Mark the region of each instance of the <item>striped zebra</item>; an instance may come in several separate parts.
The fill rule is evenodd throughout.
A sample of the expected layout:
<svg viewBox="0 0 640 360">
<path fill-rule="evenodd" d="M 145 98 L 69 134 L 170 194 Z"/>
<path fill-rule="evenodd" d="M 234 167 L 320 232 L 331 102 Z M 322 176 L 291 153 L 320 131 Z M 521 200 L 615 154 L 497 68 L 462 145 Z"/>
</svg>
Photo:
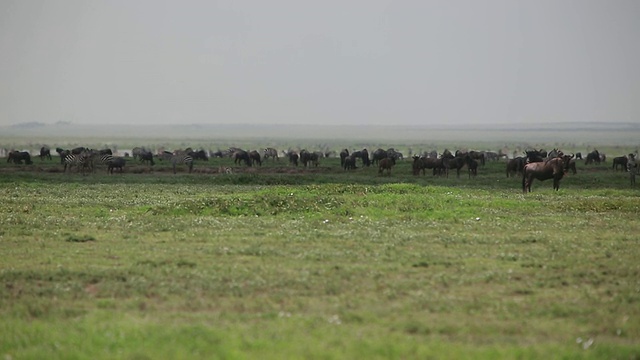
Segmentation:
<svg viewBox="0 0 640 360">
<path fill-rule="evenodd" d="M 92 163 L 91 169 L 95 172 L 95 166 L 98 165 L 105 165 L 107 168 L 107 173 L 108 171 L 108 166 L 112 163 L 115 158 L 113 155 L 107 154 L 102 155 L 95 153 L 93 153 L 90 158 L 90 159 Z"/>
<path fill-rule="evenodd" d="M 70 173 L 72 167 L 75 166 L 78 172 L 82 172 L 83 175 L 86 175 L 85 170 L 90 169 L 91 171 L 92 166 L 90 156 L 85 152 L 79 154 L 68 154 L 63 158 L 64 164 L 64 172 L 66 173 L 68 167 Z"/>
<path fill-rule="evenodd" d="M 192 172 L 193 166 L 193 157 L 189 155 L 185 154 L 181 154 L 183 155 L 174 155 L 171 159 L 174 174 L 176 174 L 176 165 L 179 164 L 184 164 L 188 166 L 189 172 L 190 173 Z"/>
<path fill-rule="evenodd" d="M 279 161 L 278 152 L 275 148 L 269 148 L 271 147 L 263 149 L 263 159 L 266 161 L 270 158 L 274 159 Z"/>
</svg>

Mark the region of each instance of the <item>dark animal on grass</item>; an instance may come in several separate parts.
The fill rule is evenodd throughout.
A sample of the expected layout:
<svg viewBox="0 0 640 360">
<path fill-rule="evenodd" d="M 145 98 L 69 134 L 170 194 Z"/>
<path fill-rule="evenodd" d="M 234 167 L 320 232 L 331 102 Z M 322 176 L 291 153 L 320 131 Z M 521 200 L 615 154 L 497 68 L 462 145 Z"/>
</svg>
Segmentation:
<svg viewBox="0 0 640 360">
<path fill-rule="evenodd" d="M 208 156 L 206 151 L 202 149 L 197 151 L 192 151 L 188 153 L 194 160 L 197 160 L 208 161 Z"/>
<path fill-rule="evenodd" d="M 564 162 L 562 158 L 554 158 L 544 162 L 537 162 L 529 163 L 524 166 L 522 185 L 523 193 L 531 192 L 531 186 L 534 179 L 542 181 L 550 179 L 553 179 L 553 187 L 556 192 L 559 188 L 560 181 L 564 175 Z"/>
<path fill-rule="evenodd" d="M 108 167 L 107 171 L 111 174 L 113 174 L 114 169 L 118 169 L 121 174 L 123 171 L 123 167 L 125 166 L 126 162 L 125 158 L 119 157 L 115 157 L 108 163 Z"/>
<path fill-rule="evenodd" d="M 589 165 L 593 163 L 598 164 L 600 164 L 601 160 L 600 154 L 597 149 L 596 151 L 594 148 L 594 150 L 587 154 L 585 161 L 585 165 Z"/>
<path fill-rule="evenodd" d="M 526 160 L 524 157 L 518 157 L 511 159 L 508 161 L 506 169 L 506 173 L 507 177 L 513 177 L 518 173 L 522 173 Z"/>
<path fill-rule="evenodd" d="M 249 156 L 253 165 L 257 164 L 257 165 L 261 166 L 262 165 L 262 161 L 261 156 L 259 152 L 255 150 L 249 152 Z"/>
<path fill-rule="evenodd" d="M 347 150 L 346 148 L 342 150 L 339 155 L 340 157 L 340 161 L 341 167 L 345 167 L 345 159 L 349 157 L 350 155 L 348 149 Z"/>
<path fill-rule="evenodd" d="M 299 154 L 294 151 L 290 151 L 287 153 L 287 157 L 289 160 L 290 164 L 291 164 L 297 167 L 298 166 Z"/>
<path fill-rule="evenodd" d="M 52 157 L 50 152 L 50 148 L 46 146 L 42 146 L 40 150 L 40 155 L 39 155 L 42 162 L 46 157 L 48 160 L 52 160 Z"/>
<path fill-rule="evenodd" d="M 363 166 L 367 166 L 367 167 L 371 165 L 371 161 L 369 157 L 369 153 L 368 153 L 367 149 L 364 149 L 359 151 L 355 151 L 350 155 L 352 156 L 361 159 Z"/>
<path fill-rule="evenodd" d="M 60 163 L 63 164 L 64 164 L 64 158 L 71 153 L 70 152 L 70 151 L 58 147 L 57 146 L 56 151 L 60 157 Z"/>
<path fill-rule="evenodd" d="M 413 156 L 412 157 L 413 161 L 412 166 L 412 174 L 417 176 L 418 175 L 419 175 L 421 171 L 423 175 L 425 175 L 426 169 L 425 163 L 427 159 L 421 157 L 416 155 L 415 155 Z"/>
<path fill-rule="evenodd" d="M 113 155 L 113 153 L 111 149 L 107 148 L 105 149 L 104 149 L 97 151 L 98 154 L 103 155 Z"/>
<path fill-rule="evenodd" d="M 379 162 L 381 160 L 388 157 L 388 151 L 381 148 L 379 148 L 373 152 L 371 156 L 371 163 L 375 165 L 377 165 Z"/>
<path fill-rule="evenodd" d="M 149 164 L 151 166 L 155 165 L 154 158 L 153 160 L 153 155 L 151 151 L 145 151 L 147 152 L 142 152 L 138 154 L 138 160 L 144 164 L 145 163 Z"/>
<path fill-rule="evenodd" d="M 379 169 L 378 172 L 381 176 L 386 170 L 387 175 L 391 176 L 391 168 L 395 165 L 395 161 L 391 158 L 386 158 L 381 160 L 380 160 L 378 165 Z"/>
<path fill-rule="evenodd" d="M 354 170 L 357 168 L 356 163 L 356 158 L 352 156 L 348 156 L 348 157 L 344 159 L 343 166 L 344 170 Z"/>
<path fill-rule="evenodd" d="M 581 152 L 576 152 L 575 155 L 575 159 L 578 160 L 582 160 L 583 158 Z"/>
<path fill-rule="evenodd" d="M 457 174 L 457 178 L 461 177 L 460 176 L 460 172 L 462 168 L 466 164 L 465 157 L 469 155 L 465 155 L 464 157 L 460 156 L 452 158 L 447 159 L 443 159 L 445 160 L 445 165 L 447 166 L 448 170 L 446 175 L 448 178 L 448 171 L 452 169 L 455 169 Z"/>
<path fill-rule="evenodd" d="M 465 158 L 466 164 L 468 169 L 469 177 L 470 179 L 473 175 L 474 179 L 477 176 L 478 162 L 473 158 L 469 155 Z"/>
<path fill-rule="evenodd" d="M 476 151 L 470 151 L 469 150 L 468 155 L 472 160 L 474 160 L 478 161 L 480 165 L 484 166 L 486 162 L 485 158 L 485 154 L 484 152 Z"/>
<path fill-rule="evenodd" d="M 310 152 L 305 149 L 302 149 L 299 154 L 300 158 L 300 163 L 301 161 L 304 167 L 305 167 L 313 165 L 313 166 L 317 167 L 318 165 L 318 154 L 314 152 L 314 153 Z"/>
<path fill-rule="evenodd" d="M 248 152 L 244 150 L 236 150 L 233 155 L 234 163 L 234 164 L 238 165 L 242 163 L 243 161 L 248 167 L 252 166 L 252 162 L 251 157 L 250 157 Z"/>
<path fill-rule="evenodd" d="M 8 154 L 7 162 L 12 162 L 15 164 L 22 164 L 23 160 L 27 165 L 31 165 L 32 163 L 30 154 L 26 151 L 19 151 L 15 150 L 17 151 L 13 151 Z"/>
<path fill-rule="evenodd" d="M 627 167 L 628 159 L 626 156 L 619 156 L 621 157 L 617 157 L 613 158 L 612 164 L 612 169 L 616 171 L 617 171 L 619 166 L 621 171 L 626 171 Z"/>
<path fill-rule="evenodd" d="M 71 154 L 76 155 L 78 155 L 82 153 L 86 150 L 88 150 L 84 147 L 76 147 L 71 150 Z"/>
<path fill-rule="evenodd" d="M 533 150 L 527 150 L 525 151 L 526 157 L 526 163 L 539 162 L 543 162 L 546 157 L 546 153 L 545 151 Z"/>
</svg>

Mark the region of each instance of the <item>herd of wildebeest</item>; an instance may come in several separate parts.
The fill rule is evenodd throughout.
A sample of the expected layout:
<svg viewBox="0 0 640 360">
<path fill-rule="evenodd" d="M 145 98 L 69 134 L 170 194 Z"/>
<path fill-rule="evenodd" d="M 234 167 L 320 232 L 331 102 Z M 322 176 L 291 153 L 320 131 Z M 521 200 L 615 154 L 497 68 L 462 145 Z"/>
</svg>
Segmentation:
<svg viewBox="0 0 640 360">
<path fill-rule="evenodd" d="M 105 165 L 108 173 L 113 174 L 114 170 L 122 172 L 128 160 L 152 166 L 158 161 L 165 161 L 171 164 L 175 175 L 177 165 L 185 165 L 191 174 L 195 160 L 207 160 L 212 157 L 229 158 L 238 166 L 261 166 L 264 161 L 286 159 L 291 166 L 318 167 L 321 158 L 332 157 L 339 157 L 341 166 L 346 171 L 356 170 L 359 165 L 365 167 L 376 166 L 380 175 L 389 175 L 396 162 L 404 160 L 404 155 L 392 148 L 375 150 L 371 153 L 366 149 L 351 151 L 344 149 L 338 153 L 331 151 L 326 152 L 289 149 L 280 153 L 274 148 L 265 148 L 260 151 L 255 150 L 249 151 L 234 147 L 225 150 L 211 151 L 187 149 L 171 151 L 160 150 L 153 152 L 143 147 L 136 147 L 120 156 L 115 156 L 111 149 L 96 150 L 83 147 L 70 149 L 55 148 L 64 168 L 63 172 L 71 172 L 73 168 L 84 175 L 95 171 L 97 166 Z M 460 177 L 461 170 L 466 166 L 469 178 L 475 177 L 479 166 L 484 166 L 486 161 L 498 161 L 502 159 L 506 162 L 506 177 L 522 176 L 522 192 L 530 192 L 533 180 L 553 180 L 553 188 L 558 191 L 560 181 L 565 174 L 569 172 L 576 174 L 576 160 L 585 160 L 585 165 L 596 164 L 606 161 L 606 155 L 595 150 L 591 151 L 583 158 L 582 153 L 566 154 L 556 148 L 551 151 L 528 149 L 519 157 L 516 153 L 510 158 L 501 151 L 466 151 L 458 150 L 453 153 L 447 149 L 441 153 L 433 151 L 411 156 L 413 175 L 425 175 L 428 169 L 435 176 L 448 176 L 450 171 L 456 170 L 456 176 Z M 635 185 L 635 175 L 640 172 L 640 168 L 636 160 L 637 154 L 632 153 L 612 159 L 612 170 L 628 171 L 631 185 Z M 7 150 L 7 162 L 17 164 L 33 164 L 29 151 Z M 42 146 L 38 155 L 41 160 L 52 159 L 50 147 Z M 232 168 L 221 168 L 221 172 L 232 173 Z"/>
</svg>

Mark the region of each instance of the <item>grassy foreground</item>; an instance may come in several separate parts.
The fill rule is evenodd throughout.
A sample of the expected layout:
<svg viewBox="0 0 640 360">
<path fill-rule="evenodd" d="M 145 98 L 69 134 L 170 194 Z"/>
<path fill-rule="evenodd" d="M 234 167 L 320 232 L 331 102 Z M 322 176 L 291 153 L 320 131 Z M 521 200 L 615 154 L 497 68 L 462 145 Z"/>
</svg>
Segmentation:
<svg viewBox="0 0 640 360">
<path fill-rule="evenodd" d="M 81 175 L 40 172 L 3 173 L 0 179 L 0 356 L 9 359 L 48 359 L 313 358 L 437 358 L 557 358 L 636 359 L 640 357 L 640 191 L 627 185 L 627 178 L 609 171 L 581 172 L 562 181 L 560 192 L 553 192 L 549 182 L 534 182 L 534 193 L 522 195 L 519 179 L 505 179 L 501 164 L 488 164 L 476 179 L 412 177 L 406 163 L 389 177 L 378 177 L 373 169 L 361 169 L 350 175 L 335 169 L 324 174 L 178 174 Z"/>
</svg>

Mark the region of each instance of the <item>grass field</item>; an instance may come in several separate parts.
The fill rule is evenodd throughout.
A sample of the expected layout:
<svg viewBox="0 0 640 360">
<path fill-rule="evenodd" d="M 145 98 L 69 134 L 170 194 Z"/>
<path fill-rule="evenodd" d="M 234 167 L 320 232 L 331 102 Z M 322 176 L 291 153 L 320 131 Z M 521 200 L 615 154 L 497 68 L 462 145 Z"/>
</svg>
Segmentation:
<svg viewBox="0 0 640 360">
<path fill-rule="evenodd" d="M 350 358 L 442 359 L 551 358 L 640 359 L 640 186 L 630 187 L 627 173 L 611 171 L 609 163 L 594 167 L 578 163 L 578 175 L 566 175 L 556 193 L 550 181 L 534 182 L 532 194 L 522 194 L 521 178 L 506 178 L 504 163 L 486 163 L 476 179 L 411 175 L 409 160 L 396 165 L 391 176 L 379 176 L 373 167 L 344 173 L 337 159 L 324 159 L 317 170 L 294 170 L 284 164 L 269 164 L 258 170 L 235 169 L 235 174 L 217 174 L 218 166 L 232 166 L 227 159 L 196 163 L 194 173 L 173 175 L 165 163 L 150 169 L 136 165 L 123 174 L 107 175 L 103 168 L 88 176 L 64 174 L 55 159 L 27 167 L 0 163 L 0 355 L 7 359 L 61 359 L 300 358 L 319 359 Z"/>
</svg>

